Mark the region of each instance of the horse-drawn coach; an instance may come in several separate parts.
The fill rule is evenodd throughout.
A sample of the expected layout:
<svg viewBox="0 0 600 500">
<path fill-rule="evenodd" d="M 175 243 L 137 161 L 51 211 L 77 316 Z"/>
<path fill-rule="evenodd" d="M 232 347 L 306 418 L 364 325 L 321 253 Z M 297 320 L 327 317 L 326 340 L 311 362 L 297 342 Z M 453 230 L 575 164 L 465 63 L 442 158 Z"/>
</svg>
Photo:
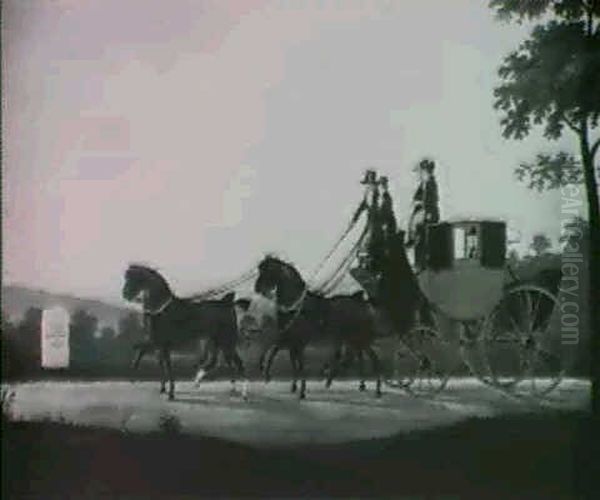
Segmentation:
<svg viewBox="0 0 600 500">
<path fill-rule="evenodd" d="M 420 392 L 435 392 L 444 388 L 454 367 L 444 360 L 450 347 L 446 332 L 440 332 L 440 325 L 459 330 L 459 344 L 479 354 L 479 367 L 472 368 L 482 381 L 507 388 L 526 381 L 530 385 L 520 384 L 535 394 L 542 395 L 557 386 L 564 373 L 564 355 L 557 318 L 558 304 L 556 296 L 549 290 L 532 283 L 522 283 L 506 263 L 506 224 L 501 221 L 479 219 L 442 222 L 426 227 L 426 257 L 422 268 L 412 267 L 430 315 L 428 322 L 419 317 L 414 327 L 401 341 L 396 360 L 398 377 L 390 383 Z M 413 358 L 414 369 L 407 371 L 406 358 Z M 559 286 L 559 276 L 554 284 L 554 292 Z"/>
<path fill-rule="evenodd" d="M 289 351 L 294 377 L 292 388 L 304 397 L 306 389 L 304 353 L 307 343 L 331 339 L 332 358 L 325 371 L 328 386 L 336 374 L 353 360 L 357 361 L 362 380 L 363 353 L 371 360 L 376 382 L 376 393 L 380 396 L 382 378 L 389 386 L 404 389 L 414 394 L 433 394 L 443 390 L 459 366 L 453 353 L 484 383 L 508 389 L 520 386 L 536 396 L 547 393 L 559 384 L 565 370 L 564 346 L 561 342 L 556 293 L 559 286 L 560 274 L 549 289 L 535 284 L 521 282 L 506 262 L 507 242 L 505 222 L 485 219 L 440 221 L 437 207 L 437 188 L 431 176 L 425 178 L 418 192 L 425 197 L 422 204 L 417 198 L 406 237 L 404 230 L 397 230 L 386 182 L 380 184 L 374 171 L 368 171 L 364 181 L 367 191 L 358 211 L 317 270 L 358 224 L 360 214 L 366 212 L 366 222 L 352 248 L 328 278 L 317 286 L 304 280 L 293 265 L 272 256 L 267 257 L 254 269 L 232 282 L 192 298 L 177 299 L 158 272 L 132 267 L 127 273 L 124 297 L 130 301 L 141 295 L 149 325 L 150 344 L 157 343 L 161 367 L 165 366 L 171 379 L 170 396 L 174 392 L 169 357 L 175 337 L 183 339 L 208 336 L 215 353 L 220 349 L 238 376 L 244 376 L 244 368 L 235 348 L 236 338 L 243 338 L 235 324 L 236 305 L 248 311 L 248 303 L 233 302 L 232 289 L 253 279 L 255 292 L 276 301 L 278 333 L 261 357 L 261 366 L 267 378 L 274 358 L 282 348 Z M 385 371 L 375 348 L 382 333 L 377 330 L 383 323 L 394 340 L 391 368 Z M 336 285 L 349 274 L 361 285 L 363 293 L 336 294 Z M 466 351 L 478 354 L 477 367 L 462 356 Z M 385 210 L 378 205 L 378 188 L 381 184 L 384 189 Z M 424 171 L 433 172 L 433 162 L 422 162 Z M 223 336 L 217 331 L 203 332 L 209 327 L 224 330 Z M 180 327 L 186 330 L 186 334 L 174 332 Z M 214 353 L 210 361 L 214 367 L 216 357 Z"/>
</svg>

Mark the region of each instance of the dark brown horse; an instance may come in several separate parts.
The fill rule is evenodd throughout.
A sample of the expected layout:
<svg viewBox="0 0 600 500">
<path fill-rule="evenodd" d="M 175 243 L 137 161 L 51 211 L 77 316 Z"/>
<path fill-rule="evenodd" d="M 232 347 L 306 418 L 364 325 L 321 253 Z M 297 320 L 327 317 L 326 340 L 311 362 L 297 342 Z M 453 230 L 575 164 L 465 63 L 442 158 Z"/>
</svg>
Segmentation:
<svg viewBox="0 0 600 500">
<path fill-rule="evenodd" d="M 148 342 L 139 346 L 137 363 L 147 351 L 154 349 L 158 351 L 159 363 L 161 367 L 161 392 L 165 392 L 165 376 L 169 382 L 168 396 L 170 400 L 174 399 L 175 386 L 171 367 L 171 353 L 173 349 L 189 344 L 202 338 L 207 338 L 214 347 L 207 366 L 200 369 L 205 371 L 214 367 L 218 353 L 221 352 L 230 366 L 235 366 L 234 383 L 236 376 L 245 377 L 243 364 L 236 348 L 239 338 L 233 292 L 218 300 L 210 300 L 199 302 L 177 297 L 171 290 L 167 282 L 159 272 L 149 267 L 141 265 L 130 265 L 126 271 L 122 295 L 125 300 L 142 302 L 147 323 Z M 247 385 L 245 381 L 244 386 L 244 396 L 246 396 Z"/>
<path fill-rule="evenodd" d="M 278 308 L 278 322 L 279 330 L 276 341 L 267 354 L 265 370 L 265 375 L 268 380 L 271 363 L 278 351 L 282 349 L 289 350 L 294 376 L 292 391 L 296 386 L 296 379 L 301 378 L 300 399 L 304 398 L 306 393 L 306 381 L 304 369 L 304 349 L 308 343 L 328 337 L 333 342 L 336 353 L 341 354 L 341 348 L 343 344 L 361 358 L 364 351 L 370 358 L 376 378 L 376 394 L 381 396 L 381 379 L 379 359 L 372 346 L 375 336 L 375 329 L 373 314 L 369 304 L 363 298 L 362 293 L 350 295 L 342 295 L 326 298 L 321 295 L 310 291 L 299 273 L 292 265 L 272 256 L 266 256 L 258 266 L 259 275 L 255 283 L 255 291 L 267 297 L 275 289 Z M 341 355 L 336 355 L 328 372 L 328 385 L 341 367 Z"/>
</svg>

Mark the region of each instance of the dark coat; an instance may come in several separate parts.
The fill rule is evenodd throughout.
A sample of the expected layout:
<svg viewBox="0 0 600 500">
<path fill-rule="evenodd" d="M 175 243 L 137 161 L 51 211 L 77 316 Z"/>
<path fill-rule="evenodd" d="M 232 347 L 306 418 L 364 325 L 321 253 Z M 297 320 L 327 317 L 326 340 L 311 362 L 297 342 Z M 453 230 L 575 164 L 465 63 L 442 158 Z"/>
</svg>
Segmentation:
<svg viewBox="0 0 600 500">
<path fill-rule="evenodd" d="M 426 181 L 420 184 L 413 198 L 413 201 L 420 202 L 421 208 L 425 210 L 425 219 L 427 223 L 436 223 L 440 221 L 439 199 L 437 182 L 433 176 Z"/>
<path fill-rule="evenodd" d="M 396 236 L 397 229 L 397 225 L 395 217 L 393 210 L 393 203 L 390 194 L 386 191 L 383 195 L 380 210 L 380 218 L 383 228 L 386 240 L 390 241 L 392 237 Z"/>
<path fill-rule="evenodd" d="M 382 212 L 379 203 L 379 195 L 376 190 L 369 204 L 365 198 L 357 209 L 353 217 L 353 224 L 357 221 L 363 212 L 367 210 L 367 217 L 368 233 L 366 245 L 370 261 L 369 266 L 372 270 L 379 272 L 381 268 L 382 262 L 384 255 L 384 235 L 381 217 Z"/>
</svg>

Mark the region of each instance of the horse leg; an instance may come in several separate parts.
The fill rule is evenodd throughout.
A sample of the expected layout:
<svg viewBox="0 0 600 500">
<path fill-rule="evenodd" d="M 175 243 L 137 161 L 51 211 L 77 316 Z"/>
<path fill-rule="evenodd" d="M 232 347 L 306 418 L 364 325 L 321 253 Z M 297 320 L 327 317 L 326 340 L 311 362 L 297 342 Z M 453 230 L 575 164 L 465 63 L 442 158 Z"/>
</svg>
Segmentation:
<svg viewBox="0 0 600 500">
<path fill-rule="evenodd" d="M 163 351 L 164 361 L 166 368 L 169 383 L 168 400 L 174 400 L 175 387 L 172 369 L 170 354 L 170 348 L 164 348 Z"/>
<path fill-rule="evenodd" d="M 290 361 L 292 369 L 292 379 L 291 392 L 294 393 L 297 391 L 297 370 L 298 370 L 296 353 L 295 350 L 291 349 L 290 348 L 289 353 Z"/>
<path fill-rule="evenodd" d="M 328 361 L 326 361 L 321 371 L 321 373 L 325 376 L 326 384 L 326 388 L 329 388 L 331 384 L 328 385 L 328 377 L 331 372 L 334 364 L 338 363 L 341 358 L 342 354 L 342 344 L 338 344 L 334 346 L 334 352 L 332 358 Z"/>
<path fill-rule="evenodd" d="M 306 381 L 304 369 L 304 352 L 303 348 L 299 348 L 296 352 L 296 358 L 297 362 L 298 374 L 301 380 L 300 383 L 300 388 L 299 399 L 306 399 Z"/>
<path fill-rule="evenodd" d="M 225 360 L 230 371 L 231 377 L 231 384 L 230 395 L 237 395 L 236 381 L 237 381 L 236 377 L 236 373 L 234 369 L 234 365 L 232 352 L 228 350 L 224 354 Z"/>
<path fill-rule="evenodd" d="M 132 370 L 137 370 L 142 359 L 145 354 L 155 346 L 149 342 L 140 342 L 134 346 L 137 352 L 136 356 L 135 356 L 131 366 Z"/>
<path fill-rule="evenodd" d="M 265 361 L 273 346 L 269 346 L 269 347 L 263 350 L 260 355 L 259 360 L 259 364 L 258 366 L 260 373 L 264 373 L 265 369 Z"/>
<path fill-rule="evenodd" d="M 213 370 L 217 363 L 219 353 L 216 345 L 211 343 L 212 350 L 211 348 L 210 356 L 206 362 L 198 369 L 194 382 L 195 386 L 199 386 L 201 381 L 209 372 Z"/>
<path fill-rule="evenodd" d="M 363 349 L 359 348 L 357 352 L 358 360 L 359 376 L 360 380 L 359 385 L 359 391 L 363 392 L 366 390 L 366 386 L 364 376 L 364 362 Z"/>
<path fill-rule="evenodd" d="M 269 382 L 271 378 L 270 373 L 271 367 L 275 357 L 279 351 L 280 350 L 280 346 L 281 345 L 277 344 L 270 349 L 267 359 L 265 370 L 265 382 Z"/>
<path fill-rule="evenodd" d="M 381 386 L 381 375 L 380 364 L 379 359 L 375 351 L 372 346 L 368 346 L 366 350 L 371 360 L 373 368 L 374 373 L 376 377 L 376 396 L 379 397 L 382 395 Z"/>
<path fill-rule="evenodd" d="M 248 397 L 248 380 L 246 376 L 244 367 L 243 362 L 238 352 L 234 348 L 232 356 L 233 360 L 236 367 L 238 376 L 243 379 L 242 396 L 245 401 Z"/>
<path fill-rule="evenodd" d="M 160 394 L 162 394 L 166 393 L 166 385 L 165 366 L 162 349 L 161 348 L 158 352 L 157 356 L 159 364 L 160 372 Z"/>
<path fill-rule="evenodd" d="M 132 363 L 131 367 L 133 370 L 137 370 L 142 358 L 143 357 L 145 353 L 145 349 L 141 348 L 139 348 L 137 354 Z"/>
<path fill-rule="evenodd" d="M 333 359 L 330 361 L 327 373 L 326 382 L 325 384 L 326 388 L 330 388 L 333 379 L 339 368 L 342 357 L 342 349 L 343 347 L 341 343 L 337 343 L 334 354 Z"/>
</svg>

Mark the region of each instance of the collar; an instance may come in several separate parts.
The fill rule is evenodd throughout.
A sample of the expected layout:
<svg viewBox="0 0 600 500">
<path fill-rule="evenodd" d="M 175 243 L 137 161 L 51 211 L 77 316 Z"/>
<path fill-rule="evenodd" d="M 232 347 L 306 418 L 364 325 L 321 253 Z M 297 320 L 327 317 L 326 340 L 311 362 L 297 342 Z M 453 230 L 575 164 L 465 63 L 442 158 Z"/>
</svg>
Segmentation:
<svg viewBox="0 0 600 500">
<path fill-rule="evenodd" d="M 163 304 L 156 309 L 155 310 L 151 310 L 144 307 L 144 313 L 147 314 L 153 315 L 157 315 L 163 312 L 173 301 L 173 296 L 170 296 Z"/>
</svg>

